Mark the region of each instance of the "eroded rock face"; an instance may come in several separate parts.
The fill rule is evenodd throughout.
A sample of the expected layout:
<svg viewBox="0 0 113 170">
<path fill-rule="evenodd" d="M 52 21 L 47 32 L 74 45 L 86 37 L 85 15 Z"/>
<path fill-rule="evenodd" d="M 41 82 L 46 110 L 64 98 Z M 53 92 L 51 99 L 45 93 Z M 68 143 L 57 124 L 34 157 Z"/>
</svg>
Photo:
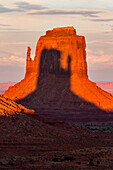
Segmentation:
<svg viewBox="0 0 113 170">
<path fill-rule="evenodd" d="M 10 99 L 7 98 L 2 95 L 0 95 L 0 116 L 5 116 L 12 115 L 20 113 L 27 113 L 31 114 L 34 113 L 34 110 L 31 110 L 26 108 L 20 104 L 18 104 Z"/>
<path fill-rule="evenodd" d="M 109 111 L 113 110 L 113 96 L 108 93 L 97 87 L 96 84 L 88 80 L 87 69 L 86 56 L 86 52 L 85 47 L 86 49 L 85 37 L 76 35 L 76 30 L 72 27 L 65 27 L 63 28 L 55 28 L 51 31 L 47 31 L 45 35 L 40 38 L 37 44 L 36 49 L 34 60 L 32 60 L 30 55 L 31 49 L 29 46 L 28 48 L 26 66 L 26 74 L 24 80 L 17 84 L 13 87 L 11 87 L 5 92 L 5 96 L 7 96 L 15 100 L 25 99 L 31 106 L 36 106 L 41 105 L 39 106 L 49 105 L 49 100 L 57 102 L 53 102 L 58 108 L 58 101 L 54 100 L 56 99 L 57 90 L 60 89 L 60 93 L 62 97 L 61 103 L 65 106 L 69 106 L 67 105 L 73 101 L 67 94 L 67 99 L 64 104 L 63 98 L 65 98 L 64 94 L 63 89 L 65 89 L 66 93 L 72 93 L 85 101 L 92 103 L 98 107 Z M 44 95 L 52 92 L 53 88 L 54 94 L 47 100 L 45 99 L 49 96 Z M 39 91 L 43 92 L 39 95 Z M 32 99 L 35 98 L 35 101 Z"/>
<path fill-rule="evenodd" d="M 85 39 L 83 36 L 80 36 L 76 35 L 76 30 L 72 27 L 67 27 L 63 28 L 55 28 L 51 31 L 47 31 L 45 36 L 40 37 L 36 47 L 36 53 L 33 61 L 30 56 L 31 51 L 31 47 L 28 47 L 26 63 L 26 72 L 25 79 L 15 85 L 13 88 L 11 86 L 5 93 L 5 95 L 14 99 L 18 99 L 22 98 L 26 96 L 31 92 L 33 92 L 36 88 L 37 82 L 37 78 L 39 74 L 39 70 L 42 72 L 49 72 L 47 73 L 54 72 L 56 75 L 56 71 L 58 74 L 68 72 L 68 64 L 69 58 L 71 61 L 70 67 L 71 71 L 71 74 L 73 74 L 77 77 L 87 78 L 87 72 L 86 55 L 85 46 L 86 48 Z M 26 86 L 27 83 L 27 88 Z"/>
<path fill-rule="evenodd" d="M 39 40 L 37 44 L 35 58 L 33 62 L 31 58 L 30 57 L 30 47 L 28 47 L 27 57 L 27 61 L 26 76 L 33 73 L 38 75 L 40 67 L 45 67 L 42 69 L 46 70 L 43 72 L 48 72 L 47 67 L 49 67 L 49 72 L 52 72 L 52 69 L 56 69 L 57 73 L 59 69 L 59 73 L 63 71 L 64 69 L 64 72 L 68 70 L 68 61 L 70 57 L 71 62 L 70 66 L 71 70 L 71 74 L 73 74 L 79 77 L 84 78 L 88 78 L 87 75 L 86 53 L 85 48 L 86 48 L 85 39 L 83 36 L 80 36 L 76 35 L 76 32 L 74 28 L 72 27 L 67 27 L 65 28 L 56 28 L 51 31 L 47 31 L 45 36 L 42 36 Z M 46 61 L 49 60 L 49 62 Z"/>
</svg>

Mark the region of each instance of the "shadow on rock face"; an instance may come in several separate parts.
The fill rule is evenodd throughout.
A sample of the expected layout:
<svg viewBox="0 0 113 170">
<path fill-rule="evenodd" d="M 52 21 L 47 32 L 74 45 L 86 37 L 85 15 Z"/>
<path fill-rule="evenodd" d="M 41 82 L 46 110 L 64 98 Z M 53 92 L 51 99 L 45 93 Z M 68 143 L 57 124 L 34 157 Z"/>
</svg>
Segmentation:
<svg viewBox="0 0 113 170">
<path fill-rule="evenodd" d="M 61 28 L 56 28 L 50 31 L 46 31 L 46 35 L 40 37 L 37 43 L 35 55 L 34 60 L 32 60 L 31 55 L 31 49 L 32 48 L 28 47 L 26 63 L 26 71 L 25 78 L 14 86 L 9 88 L 5 93 L 5 96 L 9 98 L 20 102 L 24 104 L 30 108 L 35 108 L 35 110 L 43 108 L 48 108 L 53 110 L 53 109 L 57 108 L 59 113 L 61 109 L 69 109 L 80 110 L 80 112 L 84 112 L 84 110 L 91 110 L 90 113 L 95 110 L 103 110 L 109 112 L 113 111 L 113 96 L 105 91 L 98 87 L 97 87 L 96 83 L 92 82 L 88 79 L 87 71 L 86 52 L 86 45 L 84 36 L 80 36 L 76 34 L 76 30 L 72 27 L 63 27 Z M 92 116 L 94 115 L 92 112 Z"/>
<path fill-rule="evenodd" d="M 62 68 L 60 63 L 61 55 L 60 51 L 53 49 L 47 50 L 49 49 L 44 49 L 42 52 L 40 62 L 40 73 L 37 79 L 37 86 L 36 90 L 21 100 L 17 102 L 20 103 L 25 106 L 29 108 L 35 109 L 36 112 L 41 115 L 48 117 L 57 117 L 57 118 L 71 122 L 75 122 L 90 121 L 93 119 L 95 121 L 102 120 L 102 115 L 106 115 L 104 111 L 100 109 L 93 104 L 84 100 L 76 95 L 70 91 L 70 86 L 71 66 L 71 58 L 69 55 L 68 60 L 68 66 L 66 71 Z M 110 119 L 110 117 L 107 118 Z"/>
<path fill-rule="evenodd" d="M 70 73 L 70 62 L 71 60 L 69 56 L 68 58 L 68 66 L 67 70 L 64 70 L 61 66 L 60 62 L 61 56 L 61 52 L 57 50 L 53 49 L 47 50 L 49 49 L 44 49 L 42 52 L 40 64 L 40 75 L 42 74 L 46 74 L 44 75 L 48 74 L 63 75 L 68 75 L 69 77 Z"/>
</svg>

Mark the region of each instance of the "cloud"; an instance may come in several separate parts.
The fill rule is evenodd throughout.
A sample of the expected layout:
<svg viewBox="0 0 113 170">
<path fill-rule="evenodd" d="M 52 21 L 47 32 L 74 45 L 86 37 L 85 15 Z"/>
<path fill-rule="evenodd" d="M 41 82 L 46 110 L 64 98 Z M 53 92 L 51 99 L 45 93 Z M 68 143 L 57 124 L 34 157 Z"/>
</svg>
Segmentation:
<svg viewBox="0 0 113 170">
<path fill-rule="evenodd" d="M 107 31 L 103 32 L 106 34 L 113 34 L 113 30 L 109 30 Z"/>
<path fill-rule="evenodd" d="M 0 13 L 4 13 L 17 12 L 24 12 L 32 10 L 38 10 L 47 9 L 49 8 L 41 5 L 35 4 L 31 4 L 23 1 L 22 3 L 21 1 L 16 3 L 15 3 L 13 8 L 7 7 L 0 4 Z"/>
<path fill-rule="evenodd" d="M 106 69 L 104 68 L 110 69 L 111 68 L 112 70 L 113 66 L 113 55 L 109 55 L 97 56 L 89 55 L 88 58 L 88 62 L 90 69 L 95 69 L 93 68 L 98 69 Z"/>
<path fill-rule="evenodd" d="M 100 19 L 96 18 L 98 19 L 90 19 L 90 21 L 97 22 L 109 22 L 113 21 L 113 18 L 98 18 Z"/>
<path fill-rule="evenodd" d="M 34 42 L 30 41 L 26 41 L 22 42 L 21 41 L 17 42 L 13 41 L 15 42 L 8 42 L 4 41 L 6 42 L 1 42 L 1 45 L 5 46 L 3 45 L 7 46 L 8 45 L 26 45 L 33 44 L 34 46 Z"/>
<path fill-rule="evenodd" d="M 32 15 L 80 15 L 94 17 L 98 17 L 96 14 L 104 12 L 100 10 L 84 10 L 86 9 L 82 10 L 80 9 L 70 10 L 56 9 L 45 9 L 47 10 L 42 10 L 38 11 L 36 10 L 27 12 L 27 14 Z"/>
<path fill-rule="evenodd" d="M 31 4 L 27 2 L 21 1 L 14 4 L 17 6 L 17 11 L 25 11 L 23 12 L 33 10 L 38 10 L 47 9 L 47 7 L 41 5 L 35 4 Z"/>
<path fill-rule="evenodd" d="M 24 58 L 12 55 L 13 56 L 7 57 L 3 56 L 5 57 L 0 57 L 0 66 L 15 66 L 16 64 L 21 67 L 23 67 L 25 64 L 25 59 Z"/>
<path fill-rule="evenodd" d="M 4 24 L 0 24 L 0 27 L 8 27 L 12 25 Z"/>
<path fill-rule="evenodd" d="M 0 4 L 0 13 L 5 13 L 12 12 L 12 10 L 11 9 L 4 6 Z"/>
<path fill-rule="evenodd" d="M 4 24 L 0 24 L 0 30 L 2 31 L 6 30 L 11 31 L 17 31 L 22 29 L 14 28 L 10 27 L 13 25 Z"/>
<path fill-rule="evenodd" d="M 90 44 L 100 43 L 99 42 L 99 40 L 90 40 L 92 41 L 87 41 L 88 46 Z M 88 51 L 90 51 L 89 49 Z"/>
<path fill-rule="evenodd" d="M 110 29 L 104 32 L 106 34 L 113 34 L 113 25 L 107 25 L 110 26 Z M 112 42 L 113 42 L 113 41 L 112 40 Z"/>
<path fill-rule="evenodd" d="M 4 30 L 13 31 L 19 31 L 23 29 L 14 28 L 4 27 L 2 27 L 1 29 L 0 27 L 0 31 L 6 31 Z"/>
<path fill-rule="evenodd" d="M 106 40 L 105 38 L 105 40 L 101 41 L 103 40 L 95 40 L 87 41 L 88 46 L 89 45 L 92 45 L 95 44 L 93 45 L 98 44 L 111 44 L 109 45 L 113 44 L 113 39 Z M 97 52 L 96 52 L 97 51 L 93 52 L 93 54 L 96 53 L 97 56 Z M 88 51 L 89 52 L 90 52 L 89 48 Z M 106 33 L 108 32 L 103 32 Z M 100 55 L 100 50 L 99 53 Z"/>
<path fill-rule="evenodd" d="M 104 51 L 98 50 L 100 51 L 95 51 L 95 52 L 91 50 L 88 50 L 88 55 L 87 60 L 88 58 L 88 64 L 90 68 L 91 69 L 95 69 L 93 68 L 99 69 L 103 69 L 107 68 L 108 69 L 113 68 L 113 55 L 109 55 L 104 53 Z"/>
<path fill-rule="evenodd" d="M 98 17 L 98 15 L 96 14 L 103 13 L 103 11 L 101 10 L 93 10 L 81 9 L 77 9 L 73 10 L 73 9 L 68 10 L 60 9 L 49 9 L 48 7 L 41 5 L 37 4 L 33 4 L 26 2 L 23 1 L 21 2 L 22 1 L 15 3 L 13 8 L 9 8 L 2 5 L 0 5 L 0 13 L 16 12 L 25 12 L 30 15 L 80 15 L 92 17 Z"/>
</svg>

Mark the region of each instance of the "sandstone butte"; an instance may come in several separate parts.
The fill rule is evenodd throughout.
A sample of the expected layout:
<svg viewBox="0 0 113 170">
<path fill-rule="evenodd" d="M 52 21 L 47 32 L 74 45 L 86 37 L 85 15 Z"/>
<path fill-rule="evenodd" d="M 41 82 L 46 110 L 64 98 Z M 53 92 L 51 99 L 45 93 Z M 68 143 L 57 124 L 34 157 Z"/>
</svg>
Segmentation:
<svg viewBox="0 0 113 170">
<path fill-rule="evenodd" d="M 74 27 L 62 27 L 60 28 L 55 28 L 46 32 L 46 35 L 40 37 L 37 44 L 35 53 L 34 60 L 32 60 L 30 55 L 31 53 L 31 49 L 32 48 L 28 47 L 26 64 L 26 72 L 25 77 L 22 81 L 11 87 L 5 92 L 5 96 L 10 98 L 14 100 L 23 100 L 30 96 L 27 101 L 30 105 L 35 99 L 34 103 L 37 107 L 38 105 L 42 106 L 46 105 L 49 101 L 45 98 L 51 95 L 51 101 L 58 103 L 58 99 L 54 99 L 56 94 L 59 90 L 60 86 L 62 86 L 61 98 L 63 96 L 62 103 L 65 98 L 63 88 L 66 90 L 65 86 L 66 82 L 63 78 L 66 76 L 61 76 L 62 78 L 57 80 L 53 85 L 54 80 L 52 76 L 57 77 L 61 75 L 67 75 L 69 82 L 69 88 L 72 93 L 85 101 L 89 102 L 93 104 L 97 107 L 107 111 L 113 111 L 113 96 L 109 93 L 103 90 L 96 85 L 96 83 L 92 82 L 88 79 L 87 69 L 86 54 L 86 48 L 85 37 L 77 35 Z M 40 80 L 43 76 L 43 82 L 41 86 L 38 85 Z M 56 91 L 52 92 L 52 88 L 56 88 L 54 87 L 59 85 L 57 84 L 60 83 L 59 88 L 57 86 Z M 69 101 L 71 104 L 71 99 L 68 98 L 66 101 L 68 106 Z M 43 95 L 41 100 L 38 100 L 42 94 Z M 36 92 L 38 87 L 39 96 Z M 43 92 L 43 94 L 39 93 Z M 62 85 L 61 84 L 62 81 Z"/>
</svg>

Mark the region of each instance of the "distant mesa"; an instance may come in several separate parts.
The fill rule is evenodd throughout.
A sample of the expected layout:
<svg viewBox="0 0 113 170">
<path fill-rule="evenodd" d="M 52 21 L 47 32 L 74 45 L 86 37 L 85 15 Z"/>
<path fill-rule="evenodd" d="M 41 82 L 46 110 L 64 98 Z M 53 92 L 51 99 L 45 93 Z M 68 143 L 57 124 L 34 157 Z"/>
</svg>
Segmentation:
<svg viewBox="0 0 113 170">
<path fill-rule="evenodd" d="M 85 37 L 77 35 L 74 27 L 62 27 L 60 28 L 55 28 L 46 32 L 46 35 L 40 37 L 37 44 L 36 49 L 34 60 L 31 59 L 31 49 L 32 48 L 28 47 L 26 63 L 26 72 L 25 77 L 22 81 L 11 87 L 5 92 L 5 96 L 6 96 L 23 104 L 28 107 L 33 108 L 55 108 L 59 109 L 76 108 L 80 107 L 83 108 L 87 106 L 87 103 L 91 107 L 93 105 L 104 110 L 109 111 L 113 111 L 113 96 L 109 93 L 103 90 L 96 85 L 96 83 L 91 82 L 88 78 L 87 70 L 86 55 L 86 48 Z"/>
</svg>

